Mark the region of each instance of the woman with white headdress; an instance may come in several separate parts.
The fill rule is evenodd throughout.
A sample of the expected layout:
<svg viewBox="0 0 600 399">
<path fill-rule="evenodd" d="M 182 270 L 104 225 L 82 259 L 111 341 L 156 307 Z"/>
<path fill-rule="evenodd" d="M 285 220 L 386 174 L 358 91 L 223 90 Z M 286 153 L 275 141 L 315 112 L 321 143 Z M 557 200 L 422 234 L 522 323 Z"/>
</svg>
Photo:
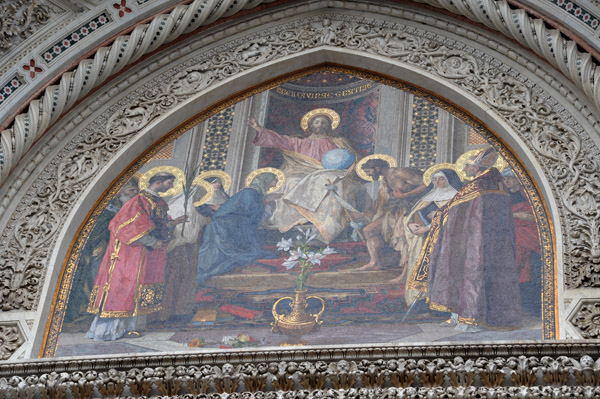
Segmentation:
<svg viewBox="0 0 600 399">
<path fill-rule="evenodd" d="M 462 183 L 452 164 L 437 164 L 427 170 L 424 174 L 424 183 L 429 185 L 423 196 L 417 201 L 404 221 L 404 225 L 406 244 L 402 258 L 405 262 L 405 266 L 399 280 L 406 278 L 405 299 L 409 307 L 421 293 L 413 287 L 415 279 L 419 277 L 414 275 L 415 265 L 418 259 L 426 236 L 430 228 L 432 219 L 436 212 L 453 198 L 462 187 Z"/>
</svg>

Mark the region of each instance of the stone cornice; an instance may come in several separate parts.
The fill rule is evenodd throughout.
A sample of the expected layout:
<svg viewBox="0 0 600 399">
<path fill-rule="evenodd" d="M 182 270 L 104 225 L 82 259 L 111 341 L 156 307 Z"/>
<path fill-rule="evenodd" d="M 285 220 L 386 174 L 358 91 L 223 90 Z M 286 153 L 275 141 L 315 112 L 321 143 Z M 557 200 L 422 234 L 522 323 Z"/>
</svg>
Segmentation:
<svg viewBox="0 0 600 399">
<path fill-rule="evenodd" d="M 600 391 L 596 388 L 600 383 L 600 347 L 595 343 L 551 343 L 452 345 L 351 347 L 320 350 L 316 349 L 205 353 L 177 355 L 144 356 L 95 359 L 88 358 L 0 364 L 0 395 L 18 397 L 81 398 L 99 397 L 194 396 L 219 398 L 232 397 L 260 398 L 377 397 L 419 398 L 438 397 L 468 398 L 485 397 L 489 398 L 560 397 L 594 398 Z"/>
</svg>

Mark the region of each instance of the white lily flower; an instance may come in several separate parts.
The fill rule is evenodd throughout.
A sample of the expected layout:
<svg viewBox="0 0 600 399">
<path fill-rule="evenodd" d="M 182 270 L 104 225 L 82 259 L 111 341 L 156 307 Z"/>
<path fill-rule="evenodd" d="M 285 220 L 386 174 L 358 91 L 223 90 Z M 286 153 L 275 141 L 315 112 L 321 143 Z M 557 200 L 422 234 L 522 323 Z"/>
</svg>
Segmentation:
<svg viewBox="0 0 600 399">
<path fill-rule="evenodd" d="M 280 250 L 287 251 L 291 248 L 292 243 L 292 239 L 291 238 L 286 240 L 285 238 L 282 238 L 281 241 L 276 244 L 278 249 Z"/>
<path fill-rule="evenodd" d="M 305 259 L 307 259 L 307 254 L 303 252 L 302 248 L 299 248 L 298 251 L 300 258 Z"/>
<path fill-rule="evenodd" d="M 310 252 L 308 255 L 308 259 L 310 263 L 314 265 L 317 264 L 321 264 L 321 259 L 322 259 L 326 256 L 317 252 Z"/>
<path fill-rule="evenodd" d="M 330 247 L 326 247 L 322 252 L 323 255 L 327 255 L 336 253 L 335 249 L 334 249 Z"/>
<path fill-rule="evenodd" d="M 290 258 L 289 256 L 288 260 L 295 260 L 301 258 L 306 259 L 307 257 L 307 255 L 302 252 L 302 249 L 297 249 L 299 250 L 292 250 L 288 253 L 290 253 Z"/>
<path fill-rule="evenodd" d="M 297 260 L 293 260 L 289 259 L 282 263 L 282 266 L 286 267 L 286 270 L 290 270 L 299 263 Z"/>
</svg>

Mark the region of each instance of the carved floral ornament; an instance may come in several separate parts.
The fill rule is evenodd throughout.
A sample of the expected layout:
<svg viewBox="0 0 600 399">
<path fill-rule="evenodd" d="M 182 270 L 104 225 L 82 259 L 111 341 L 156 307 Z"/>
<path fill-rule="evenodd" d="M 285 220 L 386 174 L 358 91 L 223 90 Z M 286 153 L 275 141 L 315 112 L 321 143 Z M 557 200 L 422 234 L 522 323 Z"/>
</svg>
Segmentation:
<svg viewBox="0 0 600 399">
<path fill-rule="evenodd" d="M 594 265 L 600 263 L 600 219 L 596 212 L 600 190 L 599 165 L 594 157 L 597 150 L 577 120 L 586 120 L 581 114 L 570 114 L 555 98 L 507 64 L 462 42 L 404 24 L 399 16 L 395 23 L 378 20 L 374 14 L 370 19 L 337 13 L 304 19 L 298 19 L 224 43 L 219 47 L 177 64 L 133 91 L 124 91 L 130 85 L 124 80 L 89 103 L 85 114 L 122 91 L 123 98 L 92 120 L 76 121 L 86 126 L 75 136 L 63 141 L 68 133 L 67 129 L 55 131 L 51 143 L 64 148 L 47 165 L 16 208 L 2 232 L 0 279 L 3 283 L 0 299 L 3 311 L 36 310 L 52 250 L 57 244 L 56 239 L 73 207 L 98 171 L 111 160 L 123 147 L 160 117 L 169 113 L 207 87 L 262 64 L 324 45 L 352 50 L 368 56 L 377 55 L 397 63 L 417 68 L 448 83 L 488 104 L 501 119 L 518 132 L 545 170 L 558 202 L 566 235 L 564 253 L 574 255 L 564 258 L 565 284 L 571 288 L 600 285 L 593 277 Z M 399 8 L 397 14 L 420 20 L 432 17 Z M 472 33 L 447 22 L 437 20 L 449 30 L 461 31 L 465 35 Z M 178 53 L 190 52 L 189 46 L 172 49 L 171 59 L 177 59 Z M 146 72 L 156 70 L 161 64 L 155 62 L 148 65 Z M 39 150 L 40 160 L 49 150 L 49 146 Z M 489 43 L 490 38 L 470 35 L 478 40 Z M 511 51 L 496 42 L 498 52 Z M 248 21 L 247 27 L 260 25 L 261 21 Z M 328 23 L 336 27 L 335 34 L 331 36 Z M 545 78 L 552 81 L 552 77 L 538 70 Z"/>
<path fill-rule="evenodd" d="M 0 396 L 14 398 L 28 397 L 61 398 L 157 397 L 246 398 L 437 398 L 596 398 L 600 393 L 600 360 L 581 352 L 590 349 L 597 357 L 597 348 L 555 344 L 546 348 L 547 354 L 533 354 L 539 351 L 533 346 L 498 346 L 492 350 L 481 346 L 432 348 L 416 347 L 406 348 L 412 355 L 393 348 L 374 348 L 351 351 L 329 351 L 263 352 L 257 356 L 241 353 L 231 353 L 216 360 L 210 355 L 195 355 L 86 360 L 55 362 L 52 372 L 47 370 L 47 363 L 34 363 L 22 365 L 7 365 L 0 367 Z"/>
<path fill-rule="evenodd" d="M 3 29 L 0 29 L 0 54 L 6 53 L 11 48 L 26 39 L 42 26 L 50 22 L 52 11 L 44 1 L 28 0 L 30 1 L 18 0 L 17 1 L 5 2 L 0 6 L 0 25 Z"/>
<path fill-rule="evenodd" d="M 10 324 L 0 325 L 0 360 L 5 360 L 9 358 L 24 342 L 24 340 L 20 333 L 18 328 L 15 324 L 9 323 Z"/>
</svg>

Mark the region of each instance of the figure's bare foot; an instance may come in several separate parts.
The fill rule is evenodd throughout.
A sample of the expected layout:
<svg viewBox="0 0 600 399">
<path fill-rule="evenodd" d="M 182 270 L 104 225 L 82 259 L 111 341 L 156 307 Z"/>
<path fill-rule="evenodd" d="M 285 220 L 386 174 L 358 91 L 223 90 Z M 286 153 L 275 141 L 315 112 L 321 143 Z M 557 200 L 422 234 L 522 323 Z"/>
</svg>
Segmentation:
<svg viewBox="0 0 600 399">
<path fill-rule="evenodd" d="M 381 270 L 381 266 L 376 263 L 370 262 L 366 264 L 356 269 L 356 270 L 361 271 L 380 270 Z"/>
<path fill-rule="evenodd" d="M 407 273 L 406 269 L 407 270 L 406 266 L 404 266 L 403 265 L 401 274 L 397 277 L 393 279 L 388 281 L 387 284 L 400 284 L 405 282 L 406 280 Z"/>
<path fill-rule="evenodd" d="M 386 284 L 390 284 L 391 285 L 396 284 L 400 284 L 405 282 L 405 275 L 403 272 L 401 275 L 393 279 L 388 281 Z"/>
</svg>

